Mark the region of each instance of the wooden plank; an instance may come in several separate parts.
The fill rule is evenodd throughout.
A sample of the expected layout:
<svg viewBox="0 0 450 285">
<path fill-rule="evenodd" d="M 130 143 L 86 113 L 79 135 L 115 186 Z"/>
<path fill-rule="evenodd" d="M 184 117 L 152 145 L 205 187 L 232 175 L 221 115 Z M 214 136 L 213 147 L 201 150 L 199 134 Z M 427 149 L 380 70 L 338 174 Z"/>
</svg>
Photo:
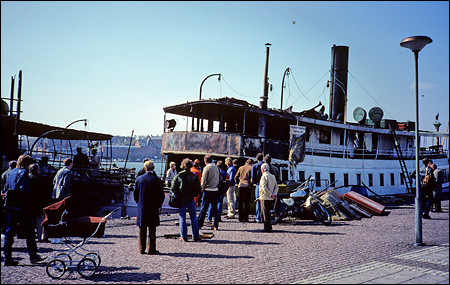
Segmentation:
<svg viewBox="0 0 450 285">
<path fill-rule="evenodd" d="M 349 204 L 349 207 L 353 209 L 356 212 L 363 217 L 367 218 L 371 218 L 372 216 L 373 215 L 369 212 L 363 209 L 355 204 Z"/>
<path fill-rule="evenodd" d="M 334 189 L 333 189 L 326 191 L 326 192 L 316 196 L 318 200 L 322 202 L 323 205 L 332 216 L 332 220 L 351 220 L 353 219 L 349 215 L 344 213 L 343 211 L 339 209 L 337 204 L 342 198 L 342 196 Z"/>
<path fill-rule="evenodd" d="M 338 208 L 346 214 L 352 217 L 352 219 L 360 220 L 361 218 L 361 216 L 348 206 L 350 205 L 348 201 L 344 199 L 337 203 Z"/>
<path fill-rule="evenodd" d="M 360 194 L 353 191 L 349 191 L 343 195 L 344 199 L 350 202 L 355 202 L 358 206 L 371 213 L 375 215 L 382 215 L 385 209 L 385 206 L 378 203 Z"/>
</svg>

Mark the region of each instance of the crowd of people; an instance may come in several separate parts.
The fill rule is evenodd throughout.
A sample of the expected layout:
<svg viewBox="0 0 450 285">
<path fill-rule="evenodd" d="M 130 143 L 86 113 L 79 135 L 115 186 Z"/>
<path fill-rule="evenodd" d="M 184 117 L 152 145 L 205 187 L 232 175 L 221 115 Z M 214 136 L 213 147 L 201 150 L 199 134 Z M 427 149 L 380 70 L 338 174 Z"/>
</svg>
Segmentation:
<svg viewBox="0 0 450 285">
<path fill-rule="evenodd" d="M 211 230 L 218 230 L 221 220 L 224 199 L 227 199 L 227 209 L 226 218 L 234 219 L 238 213 L 239 222 L 249 222 L 250 202 L 252 186 L 256 185 L 255 195 L 257 203 L 256 208 L 257 216 L 255 222 L 264 223 L 263 231 L 270 232 L 272 228 L 270 217 L 270 205 L 277 195 L 280 180 L 278 168 L 271 163 L 270 155 L 263 156 L 260 152 L 256 157 L 256 165 L 250 157 L 240 168 L 236 159 L 226 158 L 224 162 L 220 160 L 213 160 L 211 155 L 204 156 L 204 167 L 202 168 L 198 159 L 192 160 L 188 158 L 183 159 L 180 165 L 181 172 L 177 172 L 177 166 L 175 162 L 170 162 L 164 182 L 158 178 L 154 171 L 153 161 L 144 160 L 144 166 L 135 181 L 134 192 L 134 198 L 137 204 L 137 224 L 139 228 L 138 249 L 141 254 L 158 254 L 159 252 L 156 248 L 156 228 L 160 223 L 158 211 L 164 202 L 164 185 L 177 195 L 179 200 L 179 224 L 180 240 L 188 243 L 188 223 L 185 215 L 189 213 L 193 242 L 202 240 L 198 231 L 206 224 L 205 220 L 212 224 Z M 200 210 L 197 216 L 196 205 L 200 205 Z M 238 195 L 236 200 L 236 184 L 238 189 Z M 146 248 L 146 239 L 149 243 Z M 235 210 L 238 203 L 238 211 Z M 226 185 L 223 191 L 223 184 Z M 147 238 L 147 228 L 149 233 Z"/>
</svg>

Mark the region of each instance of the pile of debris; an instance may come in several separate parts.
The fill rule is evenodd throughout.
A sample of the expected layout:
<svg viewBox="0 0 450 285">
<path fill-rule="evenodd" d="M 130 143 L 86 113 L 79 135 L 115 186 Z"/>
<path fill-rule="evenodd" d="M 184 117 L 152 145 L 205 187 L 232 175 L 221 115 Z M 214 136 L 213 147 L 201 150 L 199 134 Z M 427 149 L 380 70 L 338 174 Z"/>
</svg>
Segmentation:
<svg viewBox="0 0 450 285">
<path fill-rule="evenodd" d="M 331 215 L 333 220 L 358 220 L 362 218 L 370 218 L 374 215 L 380 216 L 385 215 L 385 206 L 366 197 L 354 191 L 350 191 L 342 195 L 335 188 L 325 192 L 319 193 L 317 197 Z"/>
</svg>

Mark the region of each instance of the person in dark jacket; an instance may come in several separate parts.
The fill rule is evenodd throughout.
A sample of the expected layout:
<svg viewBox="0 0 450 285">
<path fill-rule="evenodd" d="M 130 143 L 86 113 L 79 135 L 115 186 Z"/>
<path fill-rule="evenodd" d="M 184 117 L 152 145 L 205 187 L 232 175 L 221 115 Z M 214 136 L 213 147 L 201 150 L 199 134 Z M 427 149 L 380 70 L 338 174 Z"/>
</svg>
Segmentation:
<svg viewBox="0 0 450 285">
<path fill-rule="evenodd" d="M 12 259 L 12 247 L 17 230 L 17 224 L 20 223 L 26 242 L 31 263 L 36 263 L 45 259 L 37 254 L 38 249 L 36 244 L 35 237 L 34 228 L 31 221 L 30 210 L 31 206 L 30 185 L 30 180 L 28 174 L 28 167 L 31 162 L 31 156 L 24 154 L 18 158 L 16 168 L 11 171 L 6 184 L 7 189 L 5 206 L 7 218 L 7 224 L 4 245 L 3 249 L 5 258 L 4 265 L 7 266 L 14 266 L 18 265 L 18 261 Z"/>
<path fill-rule="evenodd" d="M 82 176 L 86 176 L 86 170 L 89 166 L 89 160 L 88 156 L 84 153 L 83 154 L 82 149 L 81 147 L 77 147 L 76 150 L 77 150 L 77 154 L 74 156 L 73 161 L 73 167 L 76 173 Z"/>
<path fill-rule="evenodd" d="M 199 232 L 199 228 L 196 215 L 196 206 L 194 198 L 201 193 L 201 185 L 198 176 L 190 171 L 194 163 L 189 158 L 185 158 L 182 162 L 180 168 L 184 169 L 173 178 L 171 186 L 171 191 L 175 192 L 178 191 L 179 199 L 179 218 L 180 240 L 187 242 L 187 233 L 186 210 L 189 212 L 193 237 L 194 241 L 200 241 Z"/>
<path fill-rule="evenodd" d="M 52 190 L 45 187 L 45 183 L 40 173 L 40 169 L 38 163 L 34 163 L 29 166 L 29 173 L 31 192 L 31 200 L 32 202 L 30 212 L 32 220 L 33 225 L 36 230 L 37 234 L 37 240 L 40 242 L 45 240 L 43 228 L 41 225 L 44 220 L 44 215 L 43 208 L 51 204 L 52 200 Z"/>
<path fill-rule="evenodd" d="M 137 204 L 137 217 L 136 224 L 139 228 L 138 243 L 139 252 L 144 255 L 145 253 L 147 238 L 147 227 L 148 229 L 148 254 L 159 254 L 159 252 L 156 248 L 156 227 L 160 225 L 159 213 L 165 197 L 164 190 L 163 191 L 164 185 L 154 172 L 154 165 L 153 161 L 149 160 L 144 165 L 146 172 L 145 174 L 138 177 L 135 181 L 134 198 Z"/>
<path fill-rule="evenodd" d="M 6 185 L 10 171 L 16 168 L 17 162 L 16 160 L 11 160 L 9 163 L 9 168 L 1 174 L 1 193 L 2 201 L 0 206 L 1 220 L 1 237 L 2 241 L 4 240 L 6 229 L 6 225 L 7 221 L 6 218 L 6 214 L 3 207 L 4 205 L 4 200 L 6 196 L 6 191 L 9 189 L 6 189 Z"/>
<path fill-rule="evenodd" d="M 136 178 L 146 173 L 145 168 L 146 167 L 144 167 L 140 169 L 137 174 Z M 144 166 L 145 162 L 149 161 L 151 159 L 147 158 L 144 158 L 143 163 Z"/>
<path fill-rule="evenodd" d="M 259 195 L 259 189 L 260 181 L 262 174 L 261 170 L 261 166 L 264 162 L 263 161 L 263 157 L 262 153 L 258 153 L 256 156 L 256 161 L 258 161 L 254 164 L 253 164 L 251 173 L 252 179 L 251 179 L 253 184 L 255 184 L 255 193 L 256 203 L 255 207 L 256 215 L 255 222 L 260 223 L 264 222 L 262 220 L 261 208 L 260 204 L 261 204 L 260 200 L 258 199 Z"/>
<path fill-rule="evenodd" d="M 266 154 L 264 157 L 264 162 L 268 164 L 269 166 L 269 172 L 274 175 L 278 184 L 281 184 L 280 174 L 279 170 L 275 165 L 271 164 L 272 159 L 270 154 Z"/>
</svg>

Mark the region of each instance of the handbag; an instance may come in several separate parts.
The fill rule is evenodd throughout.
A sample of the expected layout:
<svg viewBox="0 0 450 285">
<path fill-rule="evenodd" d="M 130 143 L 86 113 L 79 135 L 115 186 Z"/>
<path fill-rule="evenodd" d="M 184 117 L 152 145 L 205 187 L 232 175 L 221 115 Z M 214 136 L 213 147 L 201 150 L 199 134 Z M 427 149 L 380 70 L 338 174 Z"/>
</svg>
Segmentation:
<svg viewBox="0 0 450 285">
<path fill-rule="evenodd" d="M 218 192 L 219 196 L 221 196 L 225 194 L 226 193 L 227 193 L 229 187 L 226 181 L 222 179 L 222 176 L 220 176 L 220 178 L 218 186 Z"/>
<path fill-rule="evenodd" d="M 428 168 L 427 166 L 425 174 L 426 172 L 426 174 L 423 180 L 423 186 L 428 190 L 432 190 L 436 189 L 436 185 L 437 186 L 435 178 L 429 174 L 427 174 L 428 172 Z"/>
<path fill-rule="evenodd" d="M 170 195 L 168 203 L 170 207 L 177 208 L 179 208 L 179 197 L 178 192 L 180 191 L 170 191 Z"/>
</svg>

